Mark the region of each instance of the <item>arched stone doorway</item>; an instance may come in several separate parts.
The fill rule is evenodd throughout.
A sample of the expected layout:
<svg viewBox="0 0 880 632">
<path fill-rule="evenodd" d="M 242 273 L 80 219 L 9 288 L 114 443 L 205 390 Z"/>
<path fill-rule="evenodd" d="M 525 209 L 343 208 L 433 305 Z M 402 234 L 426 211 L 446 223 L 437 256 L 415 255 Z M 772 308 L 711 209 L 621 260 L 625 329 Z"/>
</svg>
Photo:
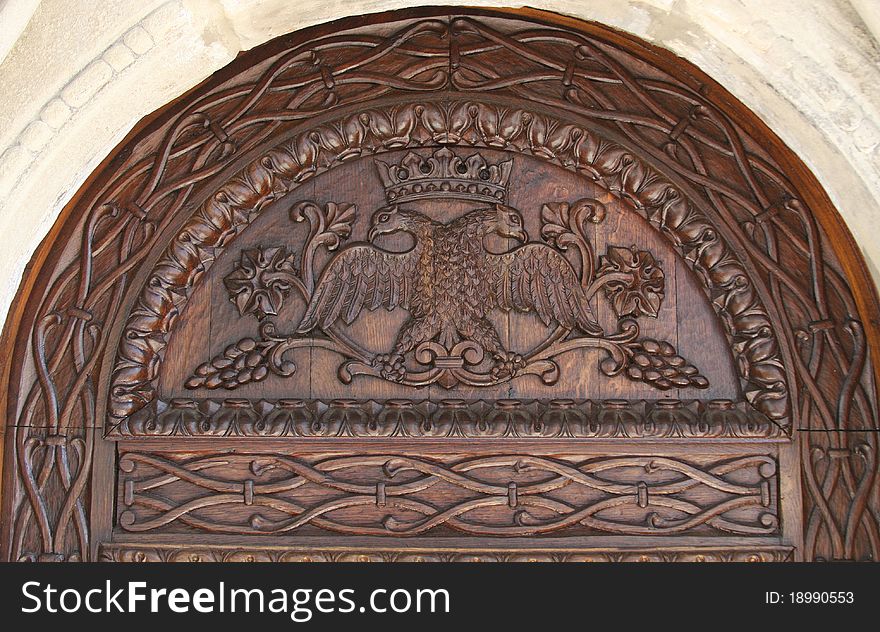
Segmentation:
<svg viewBox="0 0 880 632">
<path fill-rule="evenodd" d="M 8 328 L 7 441 L 4 463 L 4 551 L 10 559 L 334 558 L 341 556 L 506 559 L 523 555 L 562 559 L 875 559 L 877 554 L 876 393 L 870 351 L 876 342 L 876 295 L 844 225 L 811 175 L 755 117 L 691 65 L 625 35 L 594 25 L 529 12 L 413 10 L 336 23 L 280 38 L 250 53 L 146 122 L 99 168 L 56 225 L 18 297 L 22 306 Z"/>
</svg>

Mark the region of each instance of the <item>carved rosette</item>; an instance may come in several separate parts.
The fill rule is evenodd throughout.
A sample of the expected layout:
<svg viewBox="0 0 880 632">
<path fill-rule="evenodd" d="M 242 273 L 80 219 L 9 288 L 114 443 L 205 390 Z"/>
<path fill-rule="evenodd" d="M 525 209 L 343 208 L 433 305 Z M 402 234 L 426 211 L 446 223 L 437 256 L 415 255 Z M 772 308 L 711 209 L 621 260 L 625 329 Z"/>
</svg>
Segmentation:
<svg viewBox="0 0 880 632">
<path fill-rule="evenodd" d="M 269 316 L 276 316 L 297 279 L 298 275 L 293 256 L 287 253 L 284 247 L 267 247 L 269 248 L 247 249 L 242 251 L 240 260 L 233 271 L 223 279 L 231 300 L 236 306 L 241 315 L 252 313 L 259 321 Z"/>
<path fill-rule="evenodd" d="M 647 315 L 656 318 L 664 295 L 664 274 L 650 252 L 611 246 L 606 255 L 601 258 L 599 274 L 615 275 L 605 283 L 605 292 L 618 317 Z"/>
</svg>

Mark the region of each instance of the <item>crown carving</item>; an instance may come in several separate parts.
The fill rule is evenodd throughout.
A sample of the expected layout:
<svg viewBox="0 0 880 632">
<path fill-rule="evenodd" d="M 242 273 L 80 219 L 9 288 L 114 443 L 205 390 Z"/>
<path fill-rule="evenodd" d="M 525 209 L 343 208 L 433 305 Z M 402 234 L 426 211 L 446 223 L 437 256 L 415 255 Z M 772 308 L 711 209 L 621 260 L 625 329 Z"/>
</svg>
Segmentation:
<svg viewBox="0 0 880 632">
<path fill-rule="evenodd" d="M 465 158 L 456 155 L 447 148 L 441 148 L 427 157 L 410 152 L 398 163 L 387 163 L 377 160 L 377 168 L 385 190 L 386 198 L 389 204 L 441 196 L 487 202 L 506 203 L 508 184 L 512 166 L 512 159 L 491 163 L 478 153 Z"/>
</svg>

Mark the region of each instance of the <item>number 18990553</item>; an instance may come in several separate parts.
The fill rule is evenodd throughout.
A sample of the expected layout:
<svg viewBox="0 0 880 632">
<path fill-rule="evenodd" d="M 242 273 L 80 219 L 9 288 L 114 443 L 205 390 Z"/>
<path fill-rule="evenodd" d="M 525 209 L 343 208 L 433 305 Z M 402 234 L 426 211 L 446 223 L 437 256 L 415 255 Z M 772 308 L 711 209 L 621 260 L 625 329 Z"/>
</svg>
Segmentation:
<svg viewBox="0 0 880 632">
<path fill-rule="evenodd" d="M 792 591 L 784 595 L 779 593 L 767 593 L 766 597 L 767 603 L 811 604 L 854 604 L 854 592 L 850 591 Z"/>
</svg>

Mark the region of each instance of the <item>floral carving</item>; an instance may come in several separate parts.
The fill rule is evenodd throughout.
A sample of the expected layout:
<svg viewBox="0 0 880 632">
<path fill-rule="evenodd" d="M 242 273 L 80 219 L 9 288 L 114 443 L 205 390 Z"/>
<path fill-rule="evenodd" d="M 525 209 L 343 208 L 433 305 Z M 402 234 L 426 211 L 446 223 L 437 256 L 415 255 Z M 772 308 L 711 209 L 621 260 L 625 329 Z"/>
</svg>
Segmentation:
<svg viewBox="0 0 880 632">
<path fill-rule="evenodd" d="M 789 562 L 793 560 L 793 548 L 784 546 L 769 547 L 705 548 L 690 550 L 649 548 L 644 550 L 627 548 L 626 550 L 596 548 L 578 551 L 548 552 L 544 549 L 532 550 L 479 548 L 466 550 L 442 551 L 435 548 L 423 549 L 356 549 L 287 548 L 246 546 L 196 545 L 178 543 L 154 545 L 141 545 L 108 543 L 101 546 L 99 559 L 103 562 L 315 562 L 488 562 L 678 562 Z"/>
<path fill-rule="evenodd" d="M 605 284 L 605 293 L 618 317 L 647 315 L 656 318 L 664 295 L 664 273 L 651 253 L 639 250 L 634 246 L 630 248 L 611 246 L 600 260 L 599 275 L 610 275 Z"/>
<path fill-rule="evenodd" d="M 484 136 L 493 130 L 485 126 L 502 115 L 493 106 L 468 102 L 409 104 L 385 110 L 364 112 L 336 124 L 322 127 L 272 150 L 247 174 L 233 180 L 228 191 L 220 190 L 194 217 L 188 234 L 204 235 L 199 254 L 214 243 L 224 243 L 250 220 L 242 210 L 230 215 L 233 223 L 221 232 L 212 217 L 231 204 L 234 191 L 254 189 L 247 203 L 257 213 L 265 204 L 265 196 L 277 197 L 280 190 L 335 165 L 324 150 L 322 161 L 317 161 L 319 139 L 326 136 L 341 159 L 355 153 L 374 152 L 376 147 L 400 147 L 400 129 L 407 130 L 410 146 L 447 139 L 454 129 L 459 141 L 467 130 L 470 145 L 501 146 L 546 159 L 543 149 L 553 147 L 553 155 L 592 175 L 598 183 L 636 202 L 636 209 L 674 242 L 691 253 L 686 259 L 706 281 L 721 319 L 736 344 L 732 347 L 739 363 L 745 396 L 772 419 L 782 420 L 788 415 L 788 391 L 772 326 L 751 285 L 733 281 L 748 278 L 721 238 L 680 192 L 622 148 L 581 128 L 555 127 L 544 116 L 523 111 L 517 126 L 501 126 L 495 131 L 504 137 Z M 143 368 L 116 374 L 111 411 L 119 419 L 142 407 L 153 395 L 151 388 L 158 373 L 158 363 L 150 360 L 163 349 L 167 337 L 143 339 L 141 323 L 125 344 L 138 346 Z M 557 248 L 578 243 L 576 224 L 601 218 L 601 209 L 579 208 L 575 202 L 566 212 L 561 208 L 544 211 L 546 228 L 543 239 L 556 241 Z M 314 242 L 335 248 L 351 229 L 347 209 L 326 209 L 324 216 L 315 215 L 315 206 L 305 206 L 292 212 L 293 220 L 309 219 Z M 183 271 L 176 255 L 165 264 L 184 288 L 208 266 L 210 259 L 190 264 Z M 300 266 L 304 289 L 310 295 L 314 288 L 315 277 L 307 247 Z M 369 354 L 350 353 L 358 360 L 354 371 L 377 371 Z M 153 292 L 176 301 L 182 293 L 157 282 Z M 590 278 L 591 256 L 582 253 L 581 283 Z M 766 326 L 754 328 L 741 315 L 745 311 L 760 317 Z M 615 351 L 616 366 L 628 366 L 628 351 Z M 553 380 L 551 369 L 537 373 Z M 339 130 L 348 130 L 348 136 L 340 137 Z M 532 142 L 543 138 L 541 147 Z"/>
<path fill-rule="evenodd" d="M 223 279 L 231 300 L 237 307 L 241 316 L 252 312 L 258 320 L 263 320 L 266 316 L 278 314 L 293 285 L 299 282 L 298 275 L 294 262 L 294 256 L 289 254 L 283 247 L 244 249 L 238 264 L 234 270 Z"/>
<path fill-rule="evenodd" d="M 619 316 L 657 315 L 663 291 L 663 274 L 650 252 L 611 247 L 596 277 L 593 249 L 585 230 L 587 222 L 600 223 L 607 214 L 603 203 L 591 198 L 542 206 L 540 235 L 550 245 L 529 241 L 520 212 L 496 201 L 506 197 L 506 177 L 492 198 L 493 207 L 476 209 L 444 225 L 414 210 L 385 207 L 373 215 L 369 235 L 409 231 L 416 245 L 402 253 L 387 251 L 369 242 L 351 243 L 331 259 L 319 274 L 314 269 L 314 254 L 322 247 L 333 251 L 349 238 L 357 215 L 354 205 L 298 203 L 290 213 L 293 221 L 308 221 L 310 232 L 303 248 L 302 275 L 296 276 L 281 247 L 243 253 L 242 265 L 230 275 L 245 306 L 259 297 L 270 306 L 259 308 L 263 316 L 278 308 L 269 302 L 276 294 L 279 305 L 284 288 L 298 287 L 307 306 L 293 335 L 276 335 L 274 323 L 265 322 L 259 340 L 245 338 L 196 368 L 186 388 L 233 389 L 271 374 L 292 376 L 296 365 L 283 354 L 295 349 L 322 346 L 344 357 L 337 374 L 345 384 L 364 374 L 415 387 L 436 383 L 447 389 L 460 384 L 481 387 L 499 384 L 521 376 L 534 375 L 546 384 L 555 384 L 561 374 L 556 357 L 579 350 L 600 349 L 609 354 L 600 367 L 607 376 L 621 375 L 663 390 L 679 387 L 708 388 L 709 382 L 666 341 L 640 340 L 638 323 L 628 318 L 616 332 L 605 332 L 592 315 L 591 300 L 603 288 Z M 363 310 L 382 306 L 389 310 L 401 307 L 411 312 L 390 352 L 373 355 L 335 328 L 338 320 L 351 324 Z M 521 354 L 504 348 L 491 324 L 482 317 L 485 302 L 493 309 L 536 313 L 545 325 L 556 325 L 543 341 Z M 497 232 L 522 244 L 504 253 L 489 253 L 475 236 Z M 442 337 L 444 319 L 469 335 L 450 343 Z M 580 275 L 562 253 L 572 247 L 580 257 Z M 484 294 L 461 291 L 468 279 L 475 280 Z M 389 200 L 401 201 L 408 191 L 385 189 Z M 437 181 L 435 196 L 448 196 L 448 182 Z M 284 274 L 261 272 L 282 265 Z M 258 276 L 265 287 L 253 289 Z M 435 278 L 427 270 L 445 270 Z M 492 365 L 487 371 L 483 359 L 491 359 Z"/>
</svg>

